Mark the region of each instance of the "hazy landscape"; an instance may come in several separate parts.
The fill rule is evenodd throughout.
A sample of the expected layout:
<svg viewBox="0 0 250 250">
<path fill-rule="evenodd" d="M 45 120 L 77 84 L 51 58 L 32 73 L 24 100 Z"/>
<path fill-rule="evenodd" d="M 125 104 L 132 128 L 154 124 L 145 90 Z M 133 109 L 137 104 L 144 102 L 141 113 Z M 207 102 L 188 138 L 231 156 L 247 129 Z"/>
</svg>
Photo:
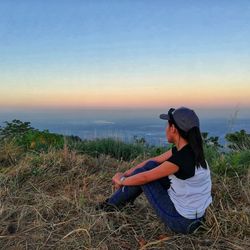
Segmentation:
<svg viewBox="0 0 250 250">
<path fill-rule="evenodd" d="M 3 121 L 11 121 L 14 119 L 18 119 L 31 122 L 31 125 L 41 130 L 47 129 L 51 132 L 67 135 L 76 135 L 83 139 L 88 139 L 105 138 L 109 137 L 114 138 L 118 138 L 127 142 L 132 142 L 135 135 L 136 136 L 145 138 L 148 143 L 152 145 L 166 145 L 165 130 L 166 122 L 160 119 L 159 120 L 159 114 L 165 111 L 163 110 L 144 110 L 132 109 L 130 110 L 61 110 L 47 111 L 49 110 L 27 111 L 15 111 L 9 112 L 0 111 L 0 126 L 3 126 Z M 208 132 L 210 136 L 218 136 L 221 144 L 224 145 L 226 140 L 224 138 L 227 133 L 243 129 L 250 133 L 250 115 L 246 111 L 239 117 L 235 116 L 233 112 L 227 109 L 227 112 L 219 111 L 215 112 L 212 110 L 205 112 L 201 112 L 201 132 Z"/>
</svg>

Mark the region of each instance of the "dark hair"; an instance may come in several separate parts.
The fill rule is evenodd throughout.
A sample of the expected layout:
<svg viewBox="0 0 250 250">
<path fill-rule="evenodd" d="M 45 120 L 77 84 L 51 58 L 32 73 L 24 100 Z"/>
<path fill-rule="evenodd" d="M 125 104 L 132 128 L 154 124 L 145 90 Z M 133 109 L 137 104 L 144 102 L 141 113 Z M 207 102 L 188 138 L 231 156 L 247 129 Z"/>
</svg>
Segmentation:
<svg viewBox="0 0 250 250">
<path fill-rule="evenodd" d="M 204 154 L 202 137 L 200 131 L 201 130 L 197 127 L 194 127 L 187 132 L 184 131 L 177 126 L 176 127 L 176 128 L 182 137 L 187 140 L 187 141 L 191 148 L 194 153 L 195 157 L 195 163 L 197 167 L 201 166 L 202 167 L 206 169 L 207 169 L 207 165 L 206 163 Z M 172 121 L 168 121 L 170 125 L 174 124 L 175 125 Z"/>
</svg>

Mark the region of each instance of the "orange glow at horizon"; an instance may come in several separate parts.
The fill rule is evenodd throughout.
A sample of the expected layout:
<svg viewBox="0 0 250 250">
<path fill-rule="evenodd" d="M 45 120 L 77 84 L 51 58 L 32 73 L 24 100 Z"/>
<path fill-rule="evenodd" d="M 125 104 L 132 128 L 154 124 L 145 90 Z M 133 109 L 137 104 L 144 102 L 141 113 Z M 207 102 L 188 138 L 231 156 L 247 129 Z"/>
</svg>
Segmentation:
<svg viewBox="0 0 250 250">
<path fill-rule="evenodd" d="M 60 89 L 56 91 L 41 90 L 34 92 L 29 91 L 6 93 L 3 96 L 0 100 L 0 106 L 6 106 L 29 107 L 77 107 L 96 108 L 100 107 L 107 108 L 118 107 L 138 108 L 149 107 L 154 108 L 171 105 L 174 106 L 185 105 L 202 107 L 231 106 L 237 105 L 250 106 L 250 87 L 241 88 L 236 85 L 225 88 L 225 86 L 217 86 L 217 89 L 206 87 L 207 88 L 200 86 L 199 88 L 188 85 L 178 87 L 174 85 L 171 87 L 162 85 L 157 87 L 148 86 L 144 87 L 136 87 L 131 88 L 118 86 L 113 88 L 109 87 L 100 87 L 98 90 L 93 88 L 74 90 L 68 90 Z"/>
</svg>

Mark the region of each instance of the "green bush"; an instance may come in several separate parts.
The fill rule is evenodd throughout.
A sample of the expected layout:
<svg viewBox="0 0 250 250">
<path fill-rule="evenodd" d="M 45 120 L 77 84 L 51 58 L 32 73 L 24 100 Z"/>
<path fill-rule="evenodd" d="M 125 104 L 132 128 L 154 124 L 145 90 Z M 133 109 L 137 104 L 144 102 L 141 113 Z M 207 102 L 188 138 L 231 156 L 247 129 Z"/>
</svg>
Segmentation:
<svg viewBox="0 0 250 250">
<path fill-rule="evenodd" d="M 4 123 L 6 124 L 5 127 L 0 127 L 0 139 L 2 140 L 7 139 L 20 138 L 28 132 L 31 131 L 37 131 L 32 127 L 30 126 L 30 122 L 23 122 L 19 120 L 15 119 L 10 122 L 6 121 Z"/>
<path fill-rule="evenodd" d="M 19 120 L 12 120 L 12 122 L 5 122 L 6 126 L 0 129 L 0 138 L 3 144 L 9 144 L 13 143 L 19 147 L 21 147 L 26 150 L 34 150 L 39 151 L 44 150 L 48 150 L 49 146 L 57 149 L 59 148 L 63 148 L 64 143 L 64 139 L 63 135 L 56 134 L 54 133 L 50 133 L 48 130 L 40 131 L 30 126 L 30 122 L 23 122 Z"/>
<path fill-rule="evenodd" d="M 235 176 L 242 175 L 246 174 L 248 170 L 250 167 L 250 152 L 248 151 L 238 151 L 236 152 L 220 153 L 212 159 L 211 164 L 209 161 L 209 164 L 213 173 L 218 175 L 221 176 Z"/>
<path fill-rule="evenodd" d="M 233 171 L 237 172 L 237 174 L 245 174 L 248 168 L 250 168 L 250 151 L 246 150 L 245 151 L 241 151 L 233 152 L 227 155 L 228 161 Z"/>
<path fill-rule="evenodd" d="M 144 158 L 148 158 L 156 156 L 161 154 L 167 151 L 171 146 L 171 145 L 167 147 L 163 147 L 149 146 L 143 138 L 138 139 L 136 136 L 136 140 L 132 143 L 126 143 L 116 139 L 110 138 L 98 139 L 90 141 L 91 140 L 84 140 L 80 142 L 75 142 L 69 141 L 68 146 L 69 144 L 70 149 L 76 150 L 80 153 L 87 154 L 95 157 L 101 154 L 109 155 L 116 159 L 128 161 L 132 160 L 140 156 Z"/>
<path fill-rule="evenodd" d="M 204 145 L 207 146 L 211 146 L 218 149 L 223 147 L 222 146 L 222 145 L 219 144 L 219 137 L 217 136 L 208 136 L 209 134 L 208 132 L 205 132 L 201 133 L 203 140 Z"/>
<path fill-rule="evenodd" d="M 43 131 L 29 131 L 22 136 L 22 138 L 17 138 L 17 141 L 18 145 L 23 146 L 28 150 L 30 149 L 38 151 L 44 150 L 48 150 L 51 147 L 57 149 L 62 149 L 64 144 L 64 139 L 63 135 L 59 135 L 54 133 L 50 133 L 47 129 Z"/>
<path fill-rule="evenodd" d="M 94 157 L 95 157 L 101 154 L 105 154 L 117 159 L 122 159 L 126 161 L 136 158 L 139 155 L 141 155 L 145 153 L 145 148 L 143 145 L 139 144 L 128 144 L 121 141 L 110 138 L 107 138 L 103 139 L 97 139 L 93 141 L 85 140 L 84 141 L 72 144 L 69 143 L 70 148 L 73 149 L 77 150 L 79 153 L 83 153 L 88 154 Z"/>
<path fill-rule="evenodd" d="M 207 145 L 205 145 L 203 146 L 204 150 L 205 157 L 207 161 L 209 164 L 209 165 L 213 166 L 218 160 L 220 158 L 221 152 L 219 151 L 217 146 Z"/>
<path fill-rule="evenodd" d="M 163 146 L 165 147 L 161 146 L 162 147 L 152 146 L 147 148 L 147 155 L 150 157 L 154 157 L 164 153 L 169 150 L 172 146 L 171 144 L 168 146 Z"/>
<path fill-rule="evenodd" d="M 228 147 L 233 150 L 250 150 L 250 134 L 247 134 L 245 130 L 241 130 L 234 133 L 230 133 L 226 135 L 226 139 L 229 143 Z"/>
</svg>

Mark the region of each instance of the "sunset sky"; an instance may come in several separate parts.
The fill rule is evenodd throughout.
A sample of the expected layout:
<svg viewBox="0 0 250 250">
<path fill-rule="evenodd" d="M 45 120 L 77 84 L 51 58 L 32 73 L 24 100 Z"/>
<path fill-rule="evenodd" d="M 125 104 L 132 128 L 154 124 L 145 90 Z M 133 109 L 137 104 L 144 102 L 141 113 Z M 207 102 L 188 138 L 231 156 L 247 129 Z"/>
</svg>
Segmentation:
<svg viewBox="0 0 250 250">
<path fill-rule="evenodd" d="M 244 109 L 250 109 L 250 0 L 206 0 L 202 1 L 186 0 L 157 0 L 153 1 L 141 0 L 88 0 L 54 1 L 44 0 L 39 1 L 27 0 L 0 0 L 0 108 L 107 108 L 155 108 L 167 106 L 218 107 L 240 107 Z"/>
</svg>

